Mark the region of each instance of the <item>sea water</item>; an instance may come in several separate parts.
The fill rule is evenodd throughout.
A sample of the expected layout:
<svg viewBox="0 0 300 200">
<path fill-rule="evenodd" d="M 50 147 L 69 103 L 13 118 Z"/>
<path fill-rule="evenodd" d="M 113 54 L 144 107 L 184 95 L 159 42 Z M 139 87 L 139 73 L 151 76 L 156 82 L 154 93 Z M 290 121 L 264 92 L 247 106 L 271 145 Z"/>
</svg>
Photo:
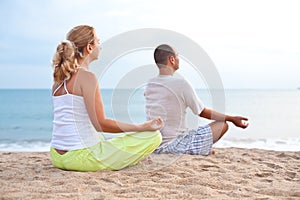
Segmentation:
<svg viewBox="0 0 300 200">
<path fill-rule="evenodd" d="M 272 150 L 289 151 L 300 151 L 300 90 L 224 90 L 224 98 L 219 101 L 215 101 L 213 92 L 203 89 L 198 89 L 197 93 L 202 102 L 208 107 L 218 111 L 233 115 L 241 115 L 249 118 L 249 127 L 246 129 L 240 129 L 229 123 L 230 127 L 229 130 L 221 140 L 214 145 L 217 147 L 229 147 L 256 148 Z M 51 91 L 46 89 L 2 89 L 0 92 L 0 151 L 49 151 L 53 120 Z M 124 90 L 102 89 L 101 93 L 107 117 L 131 123 L 141 123 L 146 120 L 145 109 L 145 101 L 142 89 L 136 90 Z M 192 128 L 209 123 L 211 121 L 194 116 L 190 110 L 187 111 L 188 126 Z"/>
</svg>

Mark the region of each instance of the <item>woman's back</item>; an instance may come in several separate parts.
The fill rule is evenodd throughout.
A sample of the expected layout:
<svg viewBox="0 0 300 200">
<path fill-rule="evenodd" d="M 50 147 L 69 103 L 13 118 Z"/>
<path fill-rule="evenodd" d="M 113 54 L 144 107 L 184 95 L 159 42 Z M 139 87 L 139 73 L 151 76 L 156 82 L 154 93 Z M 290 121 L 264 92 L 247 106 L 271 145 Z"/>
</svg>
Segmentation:
<svg viewBox="0 0 300 200">
<path fill-rule="evenodd" d="M 98 58 L 101 47 L 99 45 L 99 40 L 93 27 L 85 25 L 81 25 L 73 28 L 67 35 L 67 41 L 63 41 L 58 45 L 52 61 L 52 65 L 54 69 L 53 77 L 54 81 L 53 90 L 53 108 L 54 112 L 53 131 L 50 152 L 51 160 L 54 166 L 63 169 L 81 171 L 94 171 L 106 169 L 113 170 L 117 170 L 137 163 L 146 156 L 153 152 L 161 142 L 161 135 L 157 130 L 161 128 L 163 124 L 162 120 L 158 118 L 146 122 L 142 124 L 130 124 L 106 118 L 104 108 L 97 77 L 93 73 L 88 71 L 90 63 Z M 109 140 L 104 140 L 100 132 L 118 133 L 134 131 Z"/>
<path fill-rule="evenodd" d="M 70 94 L 67 88 L 67 81 L 65 81 L 54 90 L 53 95 L 53 114 L 54 112 L 53 129 L 51 146 L 57 149 L 64 150 L 74 150 L 88 147 L 92 146 L 96 144 L 100 141 L 100 135 L 95 129 L 91 122 L 85 106 L 84 98 L 81 96 Z M 57 96 L 58 91 L 63 89 L 67 93 Z"/>
</svg>

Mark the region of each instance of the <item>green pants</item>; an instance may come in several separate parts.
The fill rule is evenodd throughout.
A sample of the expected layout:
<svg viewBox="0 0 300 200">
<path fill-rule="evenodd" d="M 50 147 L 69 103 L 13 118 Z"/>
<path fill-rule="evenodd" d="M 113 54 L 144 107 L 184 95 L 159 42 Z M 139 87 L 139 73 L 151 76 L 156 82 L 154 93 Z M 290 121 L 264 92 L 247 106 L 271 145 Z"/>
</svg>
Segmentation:
<svg viewBox="0 0 300 200">
<path fill-rule="evenodd" d="M 141 160 L 153 152 L 160 144 L 162 140 L 161 135 L 159 131 L 148 131 L 146 132 L 142 132 L 128 133 L 114 138 L 109 140 L 104 140 L 95 145 L 91 147 L 77 150 L 72 150 L 62 155 L 56 152 L 56 150 L 52 148 L 50 150 L 51 161 L 55 167 L 66 170 L 83 171 L 113 170 L 119 170 L 129 166 L 135 165 Z"/>
</svg>

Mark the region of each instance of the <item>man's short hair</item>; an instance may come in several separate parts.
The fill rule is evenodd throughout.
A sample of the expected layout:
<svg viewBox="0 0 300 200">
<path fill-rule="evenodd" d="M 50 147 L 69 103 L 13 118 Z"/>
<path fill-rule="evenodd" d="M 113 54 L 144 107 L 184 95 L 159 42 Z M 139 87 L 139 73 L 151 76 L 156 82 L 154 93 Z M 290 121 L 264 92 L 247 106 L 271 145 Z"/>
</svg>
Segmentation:
<svg viewBox="0 0 300 200">
<path fill-rule="evenodd" d="M 159 68 L 164 67 L 167 63 L 168 58 L 171 56 L 175 56 L 175 52 L 173 48 L 169 45 L 165 44 L 162 44 L 157 47 L 154 52 L 154 58 L 155 62 Z"/>
</svg>

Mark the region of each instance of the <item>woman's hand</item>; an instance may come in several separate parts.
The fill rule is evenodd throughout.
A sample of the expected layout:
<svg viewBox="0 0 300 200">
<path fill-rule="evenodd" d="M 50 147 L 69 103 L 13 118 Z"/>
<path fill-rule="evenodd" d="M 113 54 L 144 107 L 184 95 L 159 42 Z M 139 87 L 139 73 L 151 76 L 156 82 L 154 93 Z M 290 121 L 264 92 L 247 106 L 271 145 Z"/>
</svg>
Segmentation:
<svg viewBox="0 0 300 200">
<path fill-rule="evenodd" d="M 141 125 L 143 126 L 143 131 L 153 131 L 161 129 L 163 126 L 163 120 L 159 117 L 156 118 L 148 121 Z"/>
</svg>

